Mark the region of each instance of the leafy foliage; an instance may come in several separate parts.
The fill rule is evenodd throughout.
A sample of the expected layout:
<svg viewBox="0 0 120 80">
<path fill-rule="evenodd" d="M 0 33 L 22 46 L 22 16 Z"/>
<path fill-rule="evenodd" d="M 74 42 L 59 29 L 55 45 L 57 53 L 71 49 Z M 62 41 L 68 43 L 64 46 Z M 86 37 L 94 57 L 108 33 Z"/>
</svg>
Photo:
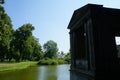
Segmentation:
<svg viewBox="0 0 120 80">
<path fill-rule="evenodd" d="M 62 64 L 66 64 L 67 62 L 63 59 L 51 58 L 53 59 L 47 58 L 43 58 L 45 59 L 41 59 L 38 63 L 40 65 L 53 65 Z"/>
<path fill-rule="evenodd" d="M 1 5 L 0 7 L 0 61 L 4 61 L 5 56 L 6 57 L 10 57 L 9 56 L 10 42 L 12 37 L 13 29 L 12 30 L 12 25 L 10 17 L 6 14 L 3 7 Z"/>
<path fill-rule="evenodd" d="M 19 54 L 19 58 L 20 56 L 19 61 L 22 60 L 20 61 L 31 60 L 39 60 L 41 56 L 40 57 L 41 53 L 41 47 L 38 41 L 38 39 L 36 39 L 32 34 L 33 29 L 34 31 L 34 26 L 33 28 L 32 24 L 28 24 L 30 23 L 26 24 L 25 24 L 17 29 L 14 33 L 14 37 L 12 41 L 13 44 L 11 45 L 14 50 L 13 52 L 19 51 L 20 55 Z"/>
<path fill-rule="evenodd" d="M 57 44 L 57 43 L 51 40 L 48 40 L 50 41 L 46 41 L 48 42 L 44 44 L 43 47 L 45 51 L 45 57 L 52 58 L 58 57 L 57 56 L 58 49 Z"/>
<path fill-rule="evenodd" d="M 71 53 L 69 51 L 65 56 L 64 58 L 67 63 L 70 63 L 71 59 Z"/>
</svg>

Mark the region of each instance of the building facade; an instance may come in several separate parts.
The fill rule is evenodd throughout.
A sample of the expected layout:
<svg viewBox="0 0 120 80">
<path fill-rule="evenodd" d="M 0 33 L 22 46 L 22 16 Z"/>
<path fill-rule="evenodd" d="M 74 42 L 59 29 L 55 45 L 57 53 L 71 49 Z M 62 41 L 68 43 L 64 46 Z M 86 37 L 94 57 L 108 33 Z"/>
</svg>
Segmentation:
<svg viewBox="0 0 120 80">
<path fill-rule="evenodd" d="M 70 41 L 71 59 L 70 78 L 72 80 L 100 80 L 116 78 L 120 79 L 120 78 L 117 72 L 119 72 L 120 74 L 120 65 L 117 52 L 118 53 L 115 40 L 115 37 L 120 36 L 120 9 L 106 8 L 101 5 L 92 4 L 88 4 L 74 11 L 73 15 L 68 26 L 68 29 L 70 29 L 70 33 L 69 31 L 70 37 Z"/>
</svg>

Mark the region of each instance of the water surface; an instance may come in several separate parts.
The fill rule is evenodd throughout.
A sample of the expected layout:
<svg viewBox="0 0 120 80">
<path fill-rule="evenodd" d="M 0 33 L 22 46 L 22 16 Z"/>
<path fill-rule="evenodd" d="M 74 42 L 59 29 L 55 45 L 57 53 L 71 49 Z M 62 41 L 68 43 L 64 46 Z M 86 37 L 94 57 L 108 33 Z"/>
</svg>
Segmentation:
<svg viewBox="0 0 120 80">
<path fill-rule="evenodd" d="M 26 69 L 14 71 L 0 72 L 0 80 L 69 80 L 70 79 L 69 76 L 70 78 L 69 69 L 70 69 L 70 65 L 59 65 L 55 66 L 44 66 L 30 67 Z"/>
</svg>

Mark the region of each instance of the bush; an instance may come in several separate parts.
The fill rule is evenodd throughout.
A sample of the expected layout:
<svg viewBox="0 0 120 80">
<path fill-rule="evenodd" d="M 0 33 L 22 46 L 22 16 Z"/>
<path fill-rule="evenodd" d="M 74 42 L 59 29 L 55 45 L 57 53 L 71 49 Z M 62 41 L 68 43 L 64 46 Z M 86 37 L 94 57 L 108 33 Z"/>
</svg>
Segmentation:
<svg viewBox="0 0 120 80">
<path fill-rule="evenodd" d="M 52 60 L 51 63 L 51 65 L 57 65 L 59 63 L 55 60 Z"/>
<path fill-rule="evenodd" d="M 57 61 L 53 59 L 50 59 L 46 58 L 48 59 L 43 59 L 38 62 L 39 65 L 57 65 L 59 63 Z"/>
<path fill-rule="evenodd" d="M 71 54 L 68 52 L 64 59 L 68 64 L 71 62 Z"/>
<path fill-rule="evenodd" d="M 41 60 L 37 63 L 40 65 L 53 65 L 62 64 L 66 64 L 68 62 L 63 59 L 52 59 L 46 58 Z"/>
<path fill-rule="evenodd" d="M 63 59 L 58 59 L 58 63 L 61 64 L 66 64 L 67 62 Z"/>
</svg>

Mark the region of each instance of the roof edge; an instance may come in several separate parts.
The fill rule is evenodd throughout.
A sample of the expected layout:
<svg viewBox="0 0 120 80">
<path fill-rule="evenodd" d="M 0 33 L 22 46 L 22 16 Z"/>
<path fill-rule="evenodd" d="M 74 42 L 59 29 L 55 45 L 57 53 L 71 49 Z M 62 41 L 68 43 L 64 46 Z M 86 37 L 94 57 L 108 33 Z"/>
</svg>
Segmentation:
<svg viewBox="0 0 120 80">
<path fill-rule="evenodd" d="M 95 7 L 103 7 L 103 5 L 95 4 L 87 3 L 89 4 L 87 4 L 82 7 L 75 10 L 69 23 L 67 28 L 70 29 L 71 27 L 72 22 L 73 22 L 76 15 L 78 13 L 86 9 L 86 8 Z"/>
</svg>

